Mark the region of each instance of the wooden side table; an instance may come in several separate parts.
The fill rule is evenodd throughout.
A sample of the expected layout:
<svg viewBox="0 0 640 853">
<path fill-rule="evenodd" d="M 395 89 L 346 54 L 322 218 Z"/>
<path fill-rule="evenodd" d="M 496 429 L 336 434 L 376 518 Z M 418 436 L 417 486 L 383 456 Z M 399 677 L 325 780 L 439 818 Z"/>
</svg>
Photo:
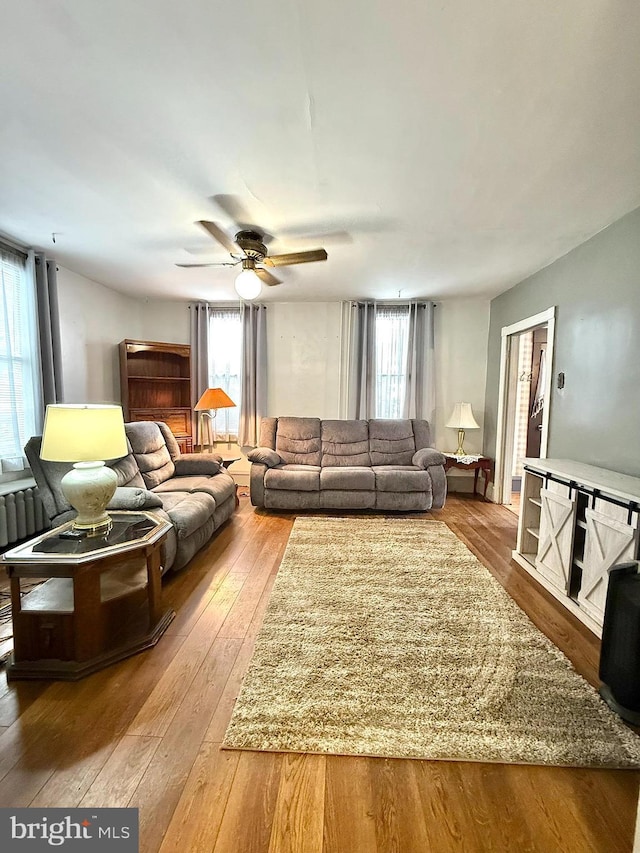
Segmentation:
<svg viewBox="0 0 640 853">
<path fill-rule="evenodd" d="M 484 479 L 483 497 L 486 501 L 486 493 L 489 480 L 493 478 L 493 460 L 487 457 L 481 457 L 467 461 L 468 457 L 459 457 L 454 454 L 445 454 L 446 460 L 444 466 L 445 472 L 451 468 L 456 468 L 474 471 L 474 488 L 473 495 L 477 493 L 478 474 L 482 470 Z"/>
<path fill-rule="evenodd" d="M 1 558 L 11 582 L 11 590 L 14 651 L 7 664 L 8 679 L 48 679 L 76 680 L 156 644 L 175 615 L 171 609 L 163 609 L 161 601 L 161 547 L 172 525 L 149 512 L 111 512 L 113 528 L 106 536 L 70 540 L 59 537 L 71 528 L 71 521 L 7 552 Z M 21 579 L 47 578 L 45 582 L 23 595 L 20 587 Z"/>
</svg>

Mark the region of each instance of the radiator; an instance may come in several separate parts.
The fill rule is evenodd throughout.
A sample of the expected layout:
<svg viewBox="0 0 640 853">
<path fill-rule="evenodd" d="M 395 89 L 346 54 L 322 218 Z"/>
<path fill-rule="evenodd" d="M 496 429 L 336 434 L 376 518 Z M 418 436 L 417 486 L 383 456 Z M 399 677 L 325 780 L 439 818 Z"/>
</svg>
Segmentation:
<svg viewBox="0 0 640 853">
<path fill-rule="evenodd" d="M 0 495 L 0 548 L 29 537 L 50 527 L 50 523 L 40 499 L 37 487 L 19 489 L 8 494 Z"/>
</svg>

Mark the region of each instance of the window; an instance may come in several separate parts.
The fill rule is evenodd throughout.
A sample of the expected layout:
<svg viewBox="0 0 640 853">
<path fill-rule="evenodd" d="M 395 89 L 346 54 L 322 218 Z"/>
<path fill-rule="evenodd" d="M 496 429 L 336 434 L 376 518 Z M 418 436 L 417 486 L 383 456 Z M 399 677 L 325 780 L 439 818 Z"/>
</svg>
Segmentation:
<svg viewBox="0 0 640 853">
<path fill-rule="evenodd" d="M 228 441 L 237 441 L 239 421 L 239 408 L 241 396 L 242 328 L 240 308 L 214 308 L 209 310 L 209 387 L 223 389 L 237 406 L 218 410 L 212 425 L 214 440 L 218 438 Z"/>
<path fill-rule="evenodd" d="M 25 442 L 39 430 L 41 404 L 36 302 L 34 281 L 25 255 L 0 245 L 0 459 L 22 459 Z"/>
<path fill-rule="evenodd" d="M 402 418 L 405 394 L 409 330 L 409 306 L 377 306 L 375 318 L 375 374 L 376 378 L 375 401 L 375 415 L 379 418 Z"/>
</svg>

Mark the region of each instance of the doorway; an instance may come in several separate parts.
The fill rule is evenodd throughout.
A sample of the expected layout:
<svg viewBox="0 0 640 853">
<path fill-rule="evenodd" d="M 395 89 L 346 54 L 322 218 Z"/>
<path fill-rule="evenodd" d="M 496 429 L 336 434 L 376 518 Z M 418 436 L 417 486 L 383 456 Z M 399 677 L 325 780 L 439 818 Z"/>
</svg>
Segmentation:
<svg viewBox="0 0 640 853">
<path fill-rule="evenodd" d="M 547 450 L 555 315 L 555 308 L 545 311 L 502 329 L 501 361 L 498 412 L 494 500 L 518 512 L 520 484 L 522 476 L 524 458 L 545 458 Z"/>
</svg>

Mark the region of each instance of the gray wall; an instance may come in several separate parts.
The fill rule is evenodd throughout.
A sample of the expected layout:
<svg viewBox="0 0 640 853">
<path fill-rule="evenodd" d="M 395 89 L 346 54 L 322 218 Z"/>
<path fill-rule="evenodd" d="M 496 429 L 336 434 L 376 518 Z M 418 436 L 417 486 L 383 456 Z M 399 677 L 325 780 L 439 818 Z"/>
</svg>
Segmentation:
<svg viewBox="0 0 640 853">
<path fill-rule="evenodd" d="M 488 349 L 484 450 L 486 455 L 495 457 L 501 328 L 556 305 L 556 327 L 553 389 L 550 412 L 548 457 L 573 459 L 640 477 L 640 207 L 566 255 L 491 301 Z M 566 374 L 565 388 L 559 391 L 554 380 L 560 370 Z"/>
</svg>

